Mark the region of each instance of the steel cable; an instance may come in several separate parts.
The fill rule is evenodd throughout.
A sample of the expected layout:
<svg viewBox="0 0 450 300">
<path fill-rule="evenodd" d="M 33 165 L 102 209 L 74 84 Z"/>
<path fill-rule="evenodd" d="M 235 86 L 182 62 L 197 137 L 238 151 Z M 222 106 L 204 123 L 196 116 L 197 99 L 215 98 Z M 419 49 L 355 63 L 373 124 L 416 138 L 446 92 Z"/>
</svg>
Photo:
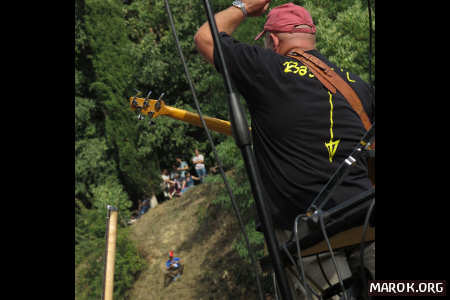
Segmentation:
<svg viewBox="0 0 450 300">
<path fill-rule="evenodd" d="M 241 217 L 233 194 L 229 183 L 223 170 L 223 166 L 222 162 L 217 153 L 215 146 L 208 128 L 202 114 L 198 100 L 192 80 L 189 72 L 187 66 L 177 35 L 171 11 L 168 1 L 169 0 L 165 0 L 165 4 L 167 13 L 169 18 L 170 24 L 177 48 L 183 64 L 184 69 L 193 97 L 196 107 L 197 112 L 200 118 L 208 138 L 208 140 L 211 146 L 216 160 L 218 164 L 219 170 L 230 198 L 233 208 L 238 220 L 240 228 L 245 240 L 249 255 L 250 255 L 251 261 L 255 269 L 255 273 L 257 284 L 258 291 L 260 300 L 264 300 L 262 287 L 259 276 L 259 271 L 252 251 L 251 250 L 249 240 Z"/>
</svg>

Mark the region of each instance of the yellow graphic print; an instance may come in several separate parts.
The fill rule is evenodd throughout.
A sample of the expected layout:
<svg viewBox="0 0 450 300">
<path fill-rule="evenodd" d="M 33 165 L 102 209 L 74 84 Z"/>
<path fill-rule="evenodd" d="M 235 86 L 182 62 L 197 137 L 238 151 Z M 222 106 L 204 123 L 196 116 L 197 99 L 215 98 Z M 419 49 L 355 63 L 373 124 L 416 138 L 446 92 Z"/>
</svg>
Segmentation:
<svg viewBox="0 0 450 300">
<path fill-rule="evenodd" d="M 308 69 L 306 66 L 302 65 L 300 65 L 299 67 L 298 62 L 290 61 L 288 61 L 283 63 L 283 66 L 285 66 L 284 72 L 286 73 L 290 73 L 297 74 L 300 76 L 306 76 L 304 75 L 308 74 L 309 78 L 313 78 L 314 76 L 312 73 L 308 73 Z"/>
<path fill-rule="evenodd" d="M 334 141 L 333 124 L 333 112 L 334 106 L 333 108 L 332 94 L 328 91 L 329 96 L 330 110 L 330 140 L 324 143 L 328 151 L 330 164 L 332 162 L 340 142 L 340 139 Z M 304 78 L 314 78 L 315 76 L 310 72 L 306 66 L 300 64 L 296 61 L 287 61 L 283 63 L 285 73 L 290 73 L 295 74 L 301 77 L 308 76 Z M 342 68 L 340 68 L 340 71 L 345 74 L 348 82 L 352 83 L 357 82 L 350 78 L 350 73 Z M 335 70 L 332 67 L 331 70 Z"/>
<path fill-rule="evenodd" d="M 357 82 L 354 80 L 350 79 L 349 74 L 349 72 L 346 72 L 347 78 L 348 81 L 351 82 Z"/>
<path fill-rule="evenodd" d="M 333 131 L 333 108 L 332 95 L 329 91 L 328 93 L 329 94 L 330 110 L 330 139 L 328 143 L 325 143 L 325 145 L 327 149 L 328 150 L 330 163 L 332 163 L 332 161 L 340 141 L 340 139 L 335 141 L 333 141 L 333 136 L 334 138 Z"/>
</svg>

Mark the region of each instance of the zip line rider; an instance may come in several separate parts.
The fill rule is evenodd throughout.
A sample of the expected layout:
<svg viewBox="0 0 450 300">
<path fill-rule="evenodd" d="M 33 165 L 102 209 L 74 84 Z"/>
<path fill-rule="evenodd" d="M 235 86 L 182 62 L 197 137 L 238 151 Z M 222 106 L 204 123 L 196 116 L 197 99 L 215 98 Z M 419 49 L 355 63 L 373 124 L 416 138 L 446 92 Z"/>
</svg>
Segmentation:
<svg viewBox="0 0 450 300">
<path fill-rule="evenodd" d="M 368 84 L 358 76 L 333 64 L 316 49 L 316 27 L 308 11 L 303 7 L 289 3 L 271 9 L 262 32 L 254 40 L 264 38 L 264 47 L 242 43 L 230 36 L 246 17 L 259 17 L 269 9 L 270 0 L 245 0 L 233 2 L 231 6 L 215 14 L 215 18 L 225 62 L 234 86 L 245 99 L 250 113 L 254 153 L 267 198 L 276 234 L 280 245 L 288 240 L 293 229 L 295 217 L 305 211 L 340 164 L 350 153 L 366 131 L 359 117 L 340 92 L 330 93 L 303 63 L 286 55 L 296 55 L 295 50 L 299 49 L 318 58 L 330 67 L 344 79 L 361 99 L 364 109 L 373 124 L 375 116 L 375 102 Z M 371 182 L 368 176 L 367 161 L 358 161 L 336 189 L 324 209 L 329 208 L 371 188 Z M 218 72 L 222 72 L 219 58 L 207 21 L 198 30 L 194 38 L 197 49 L 208 62 L 214 65 Z M 318 276 L 316 263 L 304 258 L 307 277 L 311 277 L 318 287 L 325 288 L 327 284 L 322 275 Z M 343 279 L 350 277 L 351 272 L 344 254 L 338 253 L 335 257 Z M 325 257 L 321 261 L 333 284 L 339 282 L 330 258 Z M 374 254 L 366 265 L 374 276 Z M 291 289 L 295 285 L 289 277 Z M 296 299 L 305 299 L 299 294 Z"/>
<path fill-rule="evenodd" d="M 169 254 L 169 258 L 166 262 L 166 268 L 169 270 L 173 270 L 182 269 L 182 267 L 181 263 L 180 258 L 176 257 L 173 256 L 173 251 L 170 251 Z"/>
<path fill-rule="evenodd" d="M 180 258 L 176 257 L 173 256 L 173 251 L 170 251 L 168 257 L 169 255 L 169 258 L 166 262 L 166 270 L 164 283 L 167 284 L 166 280 L 168 276 L 170 279 L 175 279 L 179 276 L 177 275 L 182 275 L 184 268 L 184 267 L 181 263 L 181 262 Z"/>
</svg>

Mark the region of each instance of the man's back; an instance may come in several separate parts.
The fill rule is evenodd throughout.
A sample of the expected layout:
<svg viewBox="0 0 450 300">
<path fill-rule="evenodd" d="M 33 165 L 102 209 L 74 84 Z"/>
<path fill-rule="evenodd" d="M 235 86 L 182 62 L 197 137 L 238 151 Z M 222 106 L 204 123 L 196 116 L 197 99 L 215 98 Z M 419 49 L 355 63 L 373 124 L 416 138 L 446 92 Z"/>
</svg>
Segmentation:
<svg viewBox="0 0 450 300">
<path fill-rule="evenodd" d="M 251 123 L 255 155 L 265 189 L 274 205 L 272 209 L 280 226 L 290 229 L 296 215 L 304 211 L 339 165 L 350 153 L 353 148 L 359 141 L 365 130 L 358 116 L 340 93 L 331 94 L 308 69 L 295 59 L 280 55 L 270 50 L 238 43 L 229 36 L 221 32 L 222 46 L 230 74 L 236 87 L 246 100 L 252 118 Z M 367 163 L 358 163 L 337 189 L 329 204 L 342 201 L 369 188 L 371 184 L 367 174 Z M 333 65 L 315 49 L 307 52 L 312 54 L 331 66 L 356 92 L 363 102 L 364 107 L 370 118 L 374 117 L 374 104 L 371 98 L 368 85 L 357 76 Z M 215 66 L 220 70 L 217 56 L 214 52 Z M 282 215 L 276 212 L 283 211 Z"/>
</svg>

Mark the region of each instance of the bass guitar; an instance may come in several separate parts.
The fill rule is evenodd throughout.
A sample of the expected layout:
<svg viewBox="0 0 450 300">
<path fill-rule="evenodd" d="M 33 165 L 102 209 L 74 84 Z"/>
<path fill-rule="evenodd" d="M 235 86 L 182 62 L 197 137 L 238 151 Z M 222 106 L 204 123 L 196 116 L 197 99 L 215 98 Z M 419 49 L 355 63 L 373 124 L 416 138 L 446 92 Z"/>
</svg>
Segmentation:
<svg viewBox="0 0 450 300">
<path fill-rule="evenodd" d="M 191 112 L 166 105 L 164 101 L 159 99 L 160 100 L 134 97 L 130 97 L 130 108 L 139 115 L 137 116 L 148 115 L 151 120 L 161 115 L 167 116 L 199 127 L 203 127 L 201 120 L 199 115 Z M 205 116 L 203 118 L 208 128 L 209 129 L 230 136 L 232 136 L 231 122 L 219 119 Z"/>
</svg>

